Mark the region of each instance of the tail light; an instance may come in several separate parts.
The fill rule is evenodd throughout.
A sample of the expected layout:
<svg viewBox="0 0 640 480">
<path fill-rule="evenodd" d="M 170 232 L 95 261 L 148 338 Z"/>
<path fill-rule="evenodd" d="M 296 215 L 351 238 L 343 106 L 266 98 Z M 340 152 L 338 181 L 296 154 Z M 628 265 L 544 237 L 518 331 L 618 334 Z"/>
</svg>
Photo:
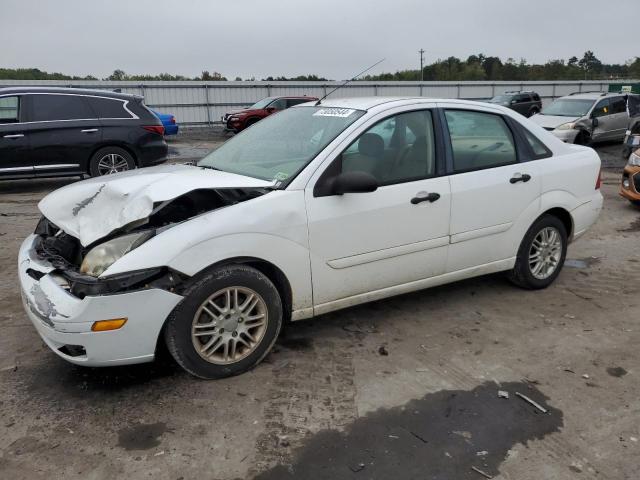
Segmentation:
<svg viewBox="0 0 640 480">
<path fill-rule="evenodd" d="M 170 120 L 171 125 L 172 124 L 176 124 L 176 119 L 173 115 Z"/>
<path fill-rule="evenodd" d="M 154 125 L 150 126 L 143 126 L 142 128 L 153 133 L 155 133 L 159 135 L 164 135 L 164 128 L 163 126 L 159 126 Z"/>
<path fill-rule="evenodd" d="M 598 190 L 600 189 L 602 181 L 602 170 L 600 169 L 598 173 L 597 180 L 596 179 L 595 189 Z"/>
</svg>

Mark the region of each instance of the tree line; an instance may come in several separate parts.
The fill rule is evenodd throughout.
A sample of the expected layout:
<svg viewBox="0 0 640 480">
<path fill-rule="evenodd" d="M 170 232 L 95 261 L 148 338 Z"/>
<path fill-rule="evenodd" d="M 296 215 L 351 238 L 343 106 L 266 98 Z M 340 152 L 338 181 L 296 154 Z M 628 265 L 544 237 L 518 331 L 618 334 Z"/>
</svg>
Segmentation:
<svg viewBox="0 0 640 480">
<path fill-rule="evenodd" d="M 586 51 L 580 59 L 574 56 L 566 60 L 562 59 L 550 60 L 543 64 L 530 64 L 524 58 L 517 61 L 512 58 L 502 61 L 499 57 L 474 54 L 463 60 L 454 56 L 444 59 L 440 59 L 424 67 L 422 71 L 410 69 L 365 76 L 361 80 L 378 81 L 417 81 L 423 79 L 427 81 L 524 81 L 547 80 L 611 80 L 629 78 L 640 79 L 640 57 L 636 57 L 623 64 L 606 64 L 599 60 L 592 51 Z M 130 75 L 119 68 L 102 80 L 157 81 L 228 81 L 220 72 L 204 70 L 199 76 L 191 77 L 166 73 L 138 75 Z M 71 76 L 60 73 L 50 73 L 34 68 L 22 68 L 16 69 L 0 68 L 0 79 L 29 80 L 97 80 L 96 76 Z M 290 77 L 282 76 L 268 76 L 262 81 L 328 81 L 328 79 L 314 74 Z M 247 78 L 235 77 L 234 81 L 255 81 L 255 77 Z"/>
</svg>

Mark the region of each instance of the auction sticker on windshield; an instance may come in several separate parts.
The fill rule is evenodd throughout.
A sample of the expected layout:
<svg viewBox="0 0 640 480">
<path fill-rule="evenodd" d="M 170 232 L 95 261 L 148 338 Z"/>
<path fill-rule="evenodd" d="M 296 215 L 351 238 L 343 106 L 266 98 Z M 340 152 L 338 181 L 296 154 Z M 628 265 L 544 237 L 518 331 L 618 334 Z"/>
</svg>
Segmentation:
<svg viewBox="0 0 640 480">
<path fill-rule="evenodd" d="M 340 108 L 323 108 L 314 113 L 313 116 L 343 117 L 344 118 L 348 117 L 357 110 L 352 109 Z"/>
</svg>

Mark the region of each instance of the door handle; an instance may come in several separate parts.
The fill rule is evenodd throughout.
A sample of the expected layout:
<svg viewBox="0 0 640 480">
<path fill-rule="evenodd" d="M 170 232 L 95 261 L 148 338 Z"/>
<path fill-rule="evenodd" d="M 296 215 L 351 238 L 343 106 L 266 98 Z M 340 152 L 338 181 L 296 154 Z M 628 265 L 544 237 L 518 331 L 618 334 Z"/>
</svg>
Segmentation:
<svg viewBox="0 0 640 480">
<path fill-rule="evenodd" d="M 433 193 L 419 192 L 415 197 L 411 199 L 411 204 L 415 205 L 426 201 L 432 203 L 436 201 L 440 198 L 440 194 L 436 193 Z"/>
<path fill-rule="evenodd" d="M 94 128 L 90 129 L 84 129 L 80 131 L 83 133 L 93 133 L 98 131 L 100 129 Z"/>
<path fill-rule="evenodd" d="M 517 173 L 510 179 L 510 184 L 514 184 L 518 182 L 522 182 L 526 183 L 527 182 L 531 179 L 531 175 L 527 174 L 523 174 Z"/>
<path fill-rule="evenodd" d="M 15 139 L 24 137 L 24 134 L 7 134 L 9 135 L 4 135 L 4 137 L 2 138 Z"/>
</svg>

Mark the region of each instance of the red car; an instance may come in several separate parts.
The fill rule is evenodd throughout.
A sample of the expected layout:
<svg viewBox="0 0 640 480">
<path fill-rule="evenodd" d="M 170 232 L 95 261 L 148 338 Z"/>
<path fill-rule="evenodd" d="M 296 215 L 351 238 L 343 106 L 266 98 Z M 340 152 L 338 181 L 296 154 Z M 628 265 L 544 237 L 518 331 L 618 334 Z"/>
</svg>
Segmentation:
<svg viewBox="0 0 640 480">
<path fill-rule="evenodd" d="M 246 109 L 225 114 L 222 119 L 225 124 L 226 130 L 237 133 L 264 118 L 278 111 L 283 110 L 298 104 L 318 100 L 318 98 L 305 96 L 293 97 L 288 96 L 286 97 L 268 97 L 261 100 Z"/>
</svg>

